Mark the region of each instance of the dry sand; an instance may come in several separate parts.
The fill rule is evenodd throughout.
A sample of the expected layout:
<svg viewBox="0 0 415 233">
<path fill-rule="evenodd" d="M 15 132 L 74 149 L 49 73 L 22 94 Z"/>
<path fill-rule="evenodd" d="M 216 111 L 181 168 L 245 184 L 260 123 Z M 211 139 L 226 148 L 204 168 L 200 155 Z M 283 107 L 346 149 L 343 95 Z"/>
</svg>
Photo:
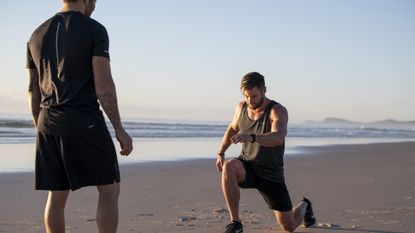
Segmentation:
<svg viewBox="0 0 415 233">
<path fill-rule="evenodd" d="M 386 143 L 380 144 L 315 147 L 306 148 L 307 155 L 286 157 L 285 161 L 287 185 L 294 205 L 305 195 L 313 201 L 316 216 L 319 224 L 313 228 L 299 228 L 296 232 L 352 233 L 371 232 L 377 233 L 392 232 L 415 232 L 415 143 Z M 182 161 L 132 164 L 122 166 L 122 189 L 120 197 L 120 215 L 119 232 L 222 232 L 229 220 L 220 188 L 220 175 L 215 171 L 214 160 L 201 159 Z M 0 232 L 33 233 L 44 232 L 42 218 L 47 192 L 33 190 L 33 173 L 0 174 Z M 67 232 L 78 233 L 96 232 L 95 213 L 97 194 L 95 187 L 88 187 L 71 193 L 67 204 L 66 215 Z M 241 213 L 245 232 L 280 232 L 272 213 L 256 190 L 241 190 Z"/>
</svg>

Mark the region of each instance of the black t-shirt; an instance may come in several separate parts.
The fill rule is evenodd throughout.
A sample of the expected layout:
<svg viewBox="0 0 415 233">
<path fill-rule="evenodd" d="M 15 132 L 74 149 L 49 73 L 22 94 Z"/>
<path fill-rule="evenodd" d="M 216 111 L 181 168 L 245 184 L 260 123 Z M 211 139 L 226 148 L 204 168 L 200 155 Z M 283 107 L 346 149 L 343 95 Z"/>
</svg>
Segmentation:
<svg viewBox="0 0 415 233">
<path fill-rule="evenodd" d="M 63 136 L 72 136 L 86 134 L 106 126 L 102 113 L 99 108 L 95 90 L 92 63 L 92 56 L 101 56 L 109 58 L 109 41 L 107 31 L 103 25 L 79 12 L 70 11 L 56 14 L 41 25 L 35 30 L 27 44 L 27 69 L 37 69 L 39 78 L 38 82 L 41 93 L 41 111 L 38 122 L 38 128 L 40 132 Z"/>
</svg>

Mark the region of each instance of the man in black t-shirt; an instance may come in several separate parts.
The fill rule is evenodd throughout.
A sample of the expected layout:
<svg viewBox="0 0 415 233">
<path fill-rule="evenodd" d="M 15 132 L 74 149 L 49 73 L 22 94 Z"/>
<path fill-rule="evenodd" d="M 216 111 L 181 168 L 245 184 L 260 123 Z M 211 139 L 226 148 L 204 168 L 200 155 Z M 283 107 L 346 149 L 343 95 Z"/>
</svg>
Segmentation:
<svg viewBox="0 0 415 233">
<path fill-rule="evenodd" d="M 115 148 L 111 137 L 107 129 L 103 115 L 100 109 L 100 104 L 110 120 L 115 130 L 116 137 L 121 147 L 121 155 L 129 155 L 133 148 L 131 138 L 122 126 L 118 109 L 115 87 L 111 74 L 109 60 L 109 39 L 105 27 L 89 17 L 95 8 L 95 0 L 64 0 L 62 10 L 39 26 L 33 33 L 27 45 L 27 65 L 29 81 L 29 92 L 31 109 L 35 126 L 37 130 L 35 178 L 36 182 L 35 186 L 36 190 L 49 190 L 45 213 L 45 227 L 47 233 L 60 232 L 65 232 L 64 210 L 66 201 L 70 191 L 87 186 L 97 186 L 99 197 L 97 213 L 97 223 L 99 232 L 116 232 L 118 221 L 118 203 L 120 175 Z"/>
</svg>

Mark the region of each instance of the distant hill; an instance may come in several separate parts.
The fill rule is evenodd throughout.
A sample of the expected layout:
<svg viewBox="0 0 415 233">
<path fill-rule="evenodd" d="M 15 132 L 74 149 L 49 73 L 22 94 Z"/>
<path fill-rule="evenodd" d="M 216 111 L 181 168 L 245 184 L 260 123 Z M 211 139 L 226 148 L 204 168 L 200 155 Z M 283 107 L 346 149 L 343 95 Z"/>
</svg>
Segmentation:
<svg viewBox="0 0 415 233">
<path fill-rule="evenodd" d="M 398 121 L 393 119 L 389 119 L 380 121 L 368 122 L 357 122 L 339 118 L 329 117 L 321 121 L 314 121 L 310 120 L 303 123 L 302 126 L 319 127 L 327 127 L 356 128 L 369 128 L 390 129 L 415 130 L 415 121 Z"/>
</svg>

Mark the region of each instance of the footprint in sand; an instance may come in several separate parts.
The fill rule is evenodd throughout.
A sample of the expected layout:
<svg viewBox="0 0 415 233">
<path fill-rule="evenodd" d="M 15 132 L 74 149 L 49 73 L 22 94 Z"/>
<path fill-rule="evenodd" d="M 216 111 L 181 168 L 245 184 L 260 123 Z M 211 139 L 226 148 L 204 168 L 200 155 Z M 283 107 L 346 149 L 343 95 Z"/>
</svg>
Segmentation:
<svg viewBox="0 0 415 233">
<path fill-rule="evenodd" d="M 178 220 L 181 222 L 187 222 L 192 221 L 198 219 L 196 217 L 190 216 L 185 216 L 183 217 L 178 217 Z"/>
</svg>

